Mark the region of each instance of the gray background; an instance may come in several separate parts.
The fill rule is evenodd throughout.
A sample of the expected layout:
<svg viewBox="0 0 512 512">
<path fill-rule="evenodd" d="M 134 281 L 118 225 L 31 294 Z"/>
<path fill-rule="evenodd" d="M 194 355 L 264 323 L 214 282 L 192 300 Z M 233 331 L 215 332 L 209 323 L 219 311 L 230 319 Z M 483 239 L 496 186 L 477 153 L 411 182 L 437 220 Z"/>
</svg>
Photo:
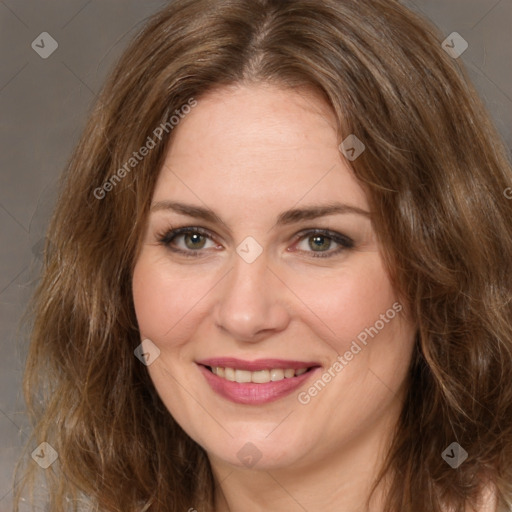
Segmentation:
<svg viewBox="0 0 512 512">
<path fill-rule="evenodd" d="M 0 469 L 0 512 L 10 511 L 12 506 L 12 469 L 29 432 L 21 392 L 21 381 L 27 335 L 19 321 L 38 277 L 45 227 L 54 203 L 57 180 L 84 126 L 86 115 L 108 72 L 132 36 L 139 30 L 145 19 L 167 2 L 160 0 L 53 0 L 47 1 L 23 0 L 0 0 L 0 228 Z M 436 23 L 445 36 L 458 31 L 469 44 L 469 49 L 461 57 L 496 123 L 510 151 L 512 147 L 512 68 L 511 30 L 512 26 L 512 0 L 415 0 L 410 6 L 422 12 Z M 43 32 L 48 32 L 58 43 L 58 48 L 48 59 L 42 59 L 30 45 Z"/>
</svg>

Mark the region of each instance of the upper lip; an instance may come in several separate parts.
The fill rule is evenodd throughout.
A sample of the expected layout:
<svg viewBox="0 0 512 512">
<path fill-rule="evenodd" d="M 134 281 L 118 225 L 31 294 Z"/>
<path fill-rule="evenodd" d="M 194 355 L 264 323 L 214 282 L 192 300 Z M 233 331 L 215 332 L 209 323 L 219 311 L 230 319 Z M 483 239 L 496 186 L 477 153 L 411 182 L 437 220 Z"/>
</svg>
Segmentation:
<svg viewBox="0 0 512 512">
<path fill-rule="evenodd" d="M 204 366 L 230 368 L 251 371 L 278 369 L 298 369 L 314 367 L 320 365 L 316 362 L 309 362 L 278 359 L 260 359 L 249 361 L 239 359 L 230 357 L 223 357 L 219 358 L 211 358 L 198 361 L 196 363 Z"/>
</svg>

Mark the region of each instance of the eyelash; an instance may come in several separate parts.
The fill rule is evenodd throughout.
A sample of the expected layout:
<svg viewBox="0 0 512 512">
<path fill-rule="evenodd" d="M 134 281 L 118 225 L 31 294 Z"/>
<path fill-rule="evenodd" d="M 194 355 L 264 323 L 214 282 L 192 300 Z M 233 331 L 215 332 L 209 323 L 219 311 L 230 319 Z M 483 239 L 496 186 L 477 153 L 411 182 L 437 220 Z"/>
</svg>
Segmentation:
<svg viewBox="0 0 512 512">
<path fill-rule="evenodd" d="M 355 246 L 353 240 L 343 234 L 323 229 L 311 229 L 304 230 L 297 234 L 295 243 L 313 236 L 319 235 L 327 238 L 339 245 L 338 249 L 331 251 L 299 251 L 302 252 L 312 253 L 312 257 L 319 258 L 327 258 L 335 256 L 348 249 L 351 249 Z M 159 243 L 176 253 L 180 253 L 187 257 L 200 257 L 200 253 L 204 250 L 182 250 L 171 246 L 171 244 L 177 237 L 187 234 L 198 234 L 207 238 L 213 242 L 211 234 L 206 230 L 202 228 L 193 226 L 172 229 L 161 233 L 157 235 Z"/>
</svg>

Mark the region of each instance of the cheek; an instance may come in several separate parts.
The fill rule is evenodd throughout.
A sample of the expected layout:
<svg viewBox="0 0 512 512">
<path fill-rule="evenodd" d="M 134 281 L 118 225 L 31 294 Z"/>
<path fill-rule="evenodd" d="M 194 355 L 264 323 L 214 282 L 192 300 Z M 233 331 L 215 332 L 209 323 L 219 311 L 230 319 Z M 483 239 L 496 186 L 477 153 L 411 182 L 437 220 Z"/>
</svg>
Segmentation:
<svg viewBox="0 0 512 512">
<path fill-rule="evenodd" d="M 132 284 L 134 305 L 141 336 L 153 339 L 157 337 L 156 326 L 160 325 L 165 327 L 165 312 L 171 304 L 173 300 L 172 296 L 163 284 L 157 271 L 142 255 L 136 265 L 134 271 Z"/>
<path fill-rule="evenodd" d="M 344 268 L 336 270 L 328 269 L 324 272 L 284 271 L 282 276 L 293 292 L 289 298 L 291 311 L 302 326 L 312 328 L 318 340 L 324 340 L 334 351 L 343 353 L 357 335 L 375 323 L 397 300 L 377 251 L 360 255 Z M 142 337 L 150 339 L 159 345 L 162 350 L 172 351 L 186 344 L 197 328 L 199 319 L 208 314 L 208 296 L 218 279 L 216 272 L 181 272 L 169 267 L 168 262 L 149 251 L 143 251 L 134 269 L 133 282 L 133 295 L 136 314 Z M 279 293 L 277 284 L 275 291 L 268 290 L 271 296 Z"/>
<path fill-rule="evenodd" d="M 315 276 L 314 283 L 307 277 L 297 278 L 296 285 L 297 293 L 307 307 L 304 314 L 310 317 L 309 323 L 316 325 L 321 338 L 328 340 L 331 347 L 340 352 L 344 350 L 358 334 L 366 328 L 374 325 L 381 315 L 386 313 L 398 299 L 392 287 L 379 255 L 374 252 L 359 256 L 356 264 L 349 265 L 344 269 L 334 272 L 327 272 L 324 277 Z"/>
<path fill-rule="evenodd" d="M 187 324 L 193 316 L 198 304 L 211 286 L 208 280 L 203 276 L 195 278 L 190 276 L 181 278 L 179 272 L 169 270 L 167 262 L 162 259 L 152 258 L 150 254 L 142 253 L 135 267 L 132 285 L 135 311 L 141 335 L 157 342 L 165 338 L 173 330 L 173 343 L 179 344 L 179 338 L 186 336 Z"/>
</svg>

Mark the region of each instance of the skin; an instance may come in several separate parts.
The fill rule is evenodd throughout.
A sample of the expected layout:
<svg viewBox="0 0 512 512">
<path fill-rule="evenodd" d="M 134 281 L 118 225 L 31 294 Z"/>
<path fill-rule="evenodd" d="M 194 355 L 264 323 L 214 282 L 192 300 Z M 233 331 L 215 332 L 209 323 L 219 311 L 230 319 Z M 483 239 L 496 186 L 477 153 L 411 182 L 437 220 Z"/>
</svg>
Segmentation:
<svg viewBox="0 0 512 512">
<path fill-rule="evenodd" d="M 323 389 L 305 405 L 298 401 L 297 394 L 313 385 L 310 379 L 296 392 L 271 403 L 256 406 L 236 404 L 214 393 L 194 362 L 209 357 L 235 357 L 246 360 L 273 358 L 317 362 L 326 370 L 349 349 L 358 334 L 376 323 L 399 299 L 386 272 L 380 248 L 369 217 L 353 213 L 335 214 L 277 227 L 277 216 L 285 210 L 341 202 L 369 212 L 368 199 L 338 147 L 334 114 L 319 96 L 308 90 L 290 90 L 260 84 L 219 88 L 199 99 L 197 106 L 177 126 L 154 192 L 152 206 L 165 201 L 175 201 L 212 209 L 222 221 L 214 223 L 163 209 L 151 211 L 133 277 L 133 296 L 142 339 L 149 338 L 161 354 L 147 370 L 166 407 L 186 432 L 208 452 L 216 482 L 216 510 L 254 512 L 263 510 L 361 512 L 402 407 L 416 326 L 409 319 L 405 305 Z M 206 240 L 198 258 L 177 254 L 160 242 L 160 234 L 181 226 L 203 227 L 214 240 Z M 309 244 L 314 235 L 295 236 L 303 231 L 317 228 L 339 232 L 354 240 L 354 247 L 335 254 L 338 244 L 327 241 L 329 257 L 315 257 L 321 250 Z M 264 251 L 253 263 L 247 263 L 235 250 L 248 235 L 254 238 Z M 249 441 L 262 457 L 253 467 L 246 467 L 236 454 Z M 187 236 L 174 239 L 173 246 L 187 251 Z M 381 510 L 378 492 L 370 510 Z"/>
</svg>

